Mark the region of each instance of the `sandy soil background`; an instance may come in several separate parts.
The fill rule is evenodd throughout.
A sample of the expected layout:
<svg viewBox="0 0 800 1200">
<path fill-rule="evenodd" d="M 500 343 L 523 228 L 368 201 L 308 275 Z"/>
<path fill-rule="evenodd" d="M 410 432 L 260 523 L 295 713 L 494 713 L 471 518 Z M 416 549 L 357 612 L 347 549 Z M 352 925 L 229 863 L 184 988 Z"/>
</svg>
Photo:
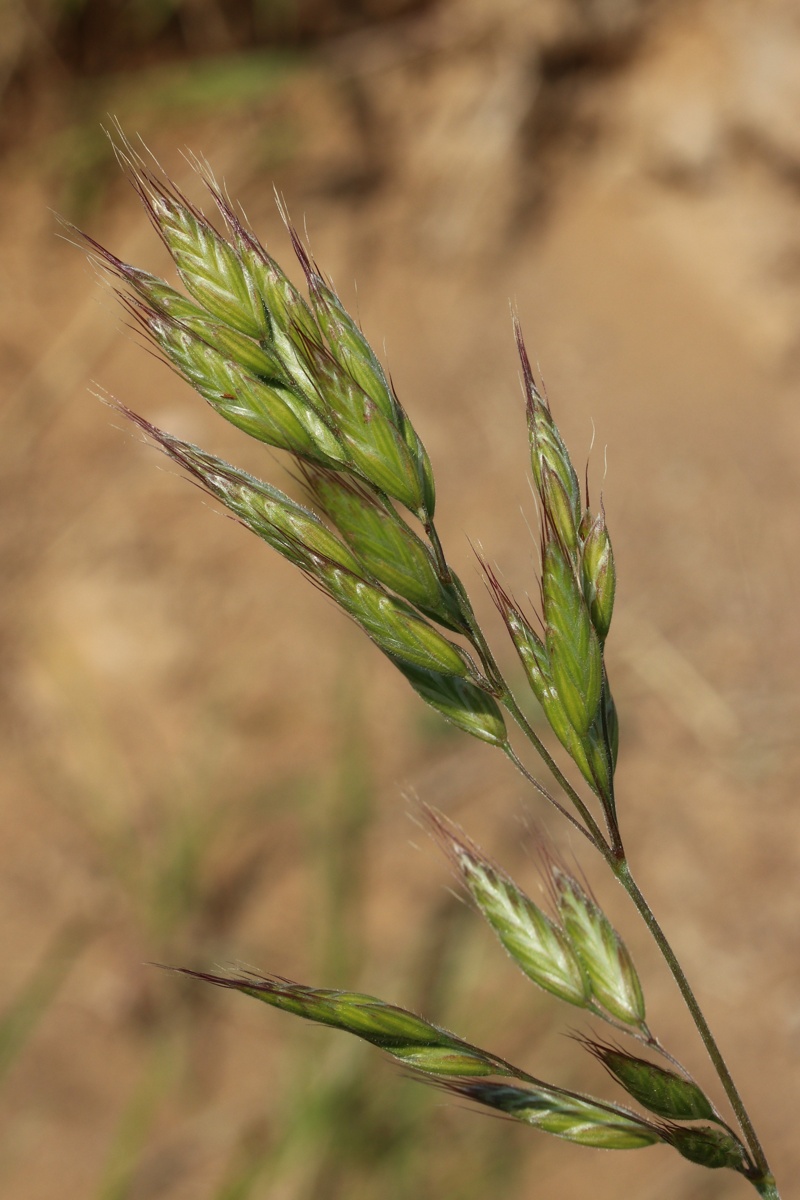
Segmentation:
<svg viewBox="0 0 800 1200">
<path fill-rule="evenodd" d="M 275 186 L 383 357 L 435 464 L 445 545 L 511 665 L 469 545 L 478 544 L 517 593 L 534 589 L 533 503 L 508 302 L 516 307 L 574 457 L 602 489 L 621 580 L 609 657 L 622 726 L 619 804 L 635 870 L 685 961 L 787 1191 L 799 1175 L 800 1025 L 798 747 L 800 632 L 800 16 L 792 0 L 649 3 L 644 0 L 442 0 L 438 5 L 302 5 L 274 42 L 253 49 L 223 5 L 175 5 L 183 22 L 146 53 L 119 40 L 104 58 L 93 21 L 39 50 L 49 10 L 10 6 L 3 47 L 0 340 L 3 367 L 0 853 L 0 1189 L 15 1200 L 204 1200 L 525 1196 L 735 1198 L 747 1185 L 729 1172 L 701 1172 L 665 1150 L 602 1155 L 475 1115 L 404 1079 L 377 1054 L 231 994 L 185 985 L 145 964 L 155 961 L 206 967 L 240 961 L 313 984 L 359 988 L 413 1008 L 562 1084 L 613 1096 L 613 1086 L 562 1033 L 583 1023 L 533 992 L 450 888 L 449 869 L 411 820 L 413 794 L 448 811 L 536 895 L 534 817 L 576 854 L 641 965 L 654 1029 L 709 1082 L 702 1050 L 635 915 L 591 860 L 523 790 L 502 757 L 443 728 L 349 623 L 262 544 L 216 513 L 91 394 L 103 388 L 169 429 L 282 484 L 278 459 L 226 426 L 139 345 L 81 254 L 58 238 L 52 209 L 66 214 L 128 261 L 162 271 L 164 257 L 99 128 L 109 111 L 144 138 L 171 173 L 199 197 L 180 150 L 206 155 L 279 259 L 290 257 L 272 197 Z"/>
</svg>

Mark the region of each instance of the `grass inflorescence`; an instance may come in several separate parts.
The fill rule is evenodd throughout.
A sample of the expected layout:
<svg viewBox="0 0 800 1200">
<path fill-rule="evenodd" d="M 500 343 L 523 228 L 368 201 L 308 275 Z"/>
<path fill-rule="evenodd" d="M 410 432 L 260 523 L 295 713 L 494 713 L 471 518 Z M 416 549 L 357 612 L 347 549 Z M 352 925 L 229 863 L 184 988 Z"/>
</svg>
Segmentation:
<svg viewBox="0 0 800 1200">
<path fill-rule="evenodd" d="M 578 1039 L 626 1094 L 624 1106 L 563 1089 L 400 1007 L 366 994 L 301 985 L 275 976 L 182 972 L 363 1039 L 446 1091 L 577 1144 L 615 1150 L 669 1146 L 694 1164 L 740 1172 L 763 1197 L 779 1196 L 759 1138 L 682 968 L 631 873 L 614 791 L 620 734 L 605 655 L 618 581 L 604 509 L 590 504 L 544 394 L 535 379 L 518 322 L 514 323 L 525 395 L 529 459 L 540 519 L 539 613 L 534 615 L 511 597 L 485 562 L 485 579 L 524 670 L 525 683 L 578 774 L 577 786 L 560 770 L 509 686 L 435 528 L 435 476 L 426 450 L 379 359 L 288 221 L 290 239 L 307 284 L 304 296 L 253 232 L 206 167 L 196 164 L 218 216 L 219 226 L 125 141 L 117 150 L 155 230 L 167 249 L 184 290 L 133 266 L 86 237 L 91 256 L 113 276 L 127 312 L 159 353 L 220 415 L 248 435 L 285 454 L 307 503 L 120 408 L 158 447 L 243 524 L 295 566 L 358 625 L 426 703 L 464 732 L 502 751 L 536 790 L 587 840 L 630 895 L 678 984 L 732 1109 L 730 1121 L 648 1025 L 645 988 L 622 936 L 583 883 L 549 852 L 543 854 L 548 912 L 443 814 L 426 809 L 426 821 L 479 913 L 529 981 L 633 1042 L 635 1051 L 594 1037 Z M 511 740 L 512 728 L 545 762 L 561 788 L 557 796 L 538 779 Z"/>
</svg>

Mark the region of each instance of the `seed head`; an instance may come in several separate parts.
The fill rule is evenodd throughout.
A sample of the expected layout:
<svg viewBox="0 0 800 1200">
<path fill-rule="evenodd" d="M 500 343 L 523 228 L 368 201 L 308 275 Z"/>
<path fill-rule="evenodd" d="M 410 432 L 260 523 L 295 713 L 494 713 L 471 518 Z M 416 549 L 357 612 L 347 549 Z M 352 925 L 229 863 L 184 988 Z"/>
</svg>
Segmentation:
<svg viewBox="0 0 800 1200">
<path fill-rule="evenodd" d="M 713 1106 L 701 1089 L 694 1081 L 665 1068 L 629 1054 L 611 1045 L 586 1038 L 578 1038 L 582 1045 L 593 1054 L 634 1099 L 655 1114 L 673 1121 L 709 1120 L 715 1117 Z"/>
<path fill-rule="evenodd" d="M 280 207 L 296 255 L 306 276 L 314 312 L 249 230 L 243 228 L 217 189 L 214 196 L 230 227 L 235 231 L 241 254 L 261 283 L 268 309 L 274 310 L 274 335 L 285 358 L 298 360 L 298 371 L 319 394 L 337 418 L 346 438 L 353 439 L 351 450 L 365 477 L 427 520 L 433 519 L 435 505 L 435 489 L 431 465 L 426 451 L 395 394 L 374 352 L 330 285 L 324 279 Z M 369 448 L 381 435 L 382 421 L 375 418 L 377 412 L 396 436 L 383 432 L 384 449 L 389 451 L 389 459 L 383 466 L 383 483 L 370 472 Z M 366 451 L 368 461 L 359 461 Z M 364 430 L 365 422 L 373 428 Z"/>
<path fill-rule="evenodd" d="M 663 1139 L 685 1158 L 692 1162 L 710 1169 L 728 1168 L 746 1175 L 750 1173 L 750 1165 L 742 1145 L 730 1132 L 708 1126 L 696 1127 L 675 1126 L 669 1125 L 661 1130 Z"/>
<path fill-rule="evenodd" d="M 577 581 L 573 565 L 558 538 L 550 536 L 544 545 L 542 559 L 542 588 L 547 652 L 553 684 L 569 721 L 580 735 L 586 734 L 597 716 L 602 690 L 602 655 L 599 640 L 592 624 L 582 590 Z"/>
<path fill-rule="evenodd" d="M 290 228 L 293 246 L 306 276 L 311 302 L 316 320 L 323 333 L 330 353 L 345 375 L 351 379 L 376 408 L 399 433 L 408 453 L 421 489 L 423 510 L 428 520 L 434 516 L 435 492 L 432 469 L 426 451 L 401 405 L 383 368 L 355 320 L 347 312 L 335 290 L 312 261 L 294 230 Z"/>
<path fill-rule="evenodd" d="M 499 1111 L 544 1131 L 579 1145 L 610 1150 L 636 1149 L 652 1145 L 664 1140 L 659 1130 L 644 1119 L 624 1109 L 590 1098 L 578 1096 L 554 1087 L 519 1088 L 506 1084 L 488 1082 L 450 1081 L 444 1085 L 447 1090 Z"/>
<path fill-rule="evenodd" d="M 183 376 L 219 414 L 254 438 L 323 465 L 350 466 L 348 455 L 332 430 L 290 384 L 278 380 L 269 383 L 251 373 L 252 359 L 244 366 L 216 348 L 186 324 L 150 308 L 142 302 L 128 298 L 127 306 L 158 347 Z"/>
<path fill-rule="evenodd" d="M 581 569 L 585 596 L 593 626 L 602 644 L 609 631 L 613 609 L 616 585 L 616 573 L 610 539 L 607 530 L 604 514 L 602 510 L 594 519 L 582 544 Z"/>
<path fill-rule="evenodd" d="M 328 516 L 372 577 L 445 626 L 463 632 L 463 623 L 454 596 L 442 583 L 431 551 L 400 516 L 384 496 L 356 480 L 333 472 L 305 467 L 301 466 L 302 475 L 308 491 L 317 508 Z"/>
<path fill-rule="evenodd" d="M 269 315 L 255 281 L 237 252 L 213 227 L 199 210 L 181 195 L 177 188 L 140 166 L 135 175 L 135 183 L 151 217 L 174 261 L 180 276 L 189 293 L 211 316 L 249 336 L 259 339 L 268 337 L 270 332 Z"/>
<path fill-rule="evenodd" d="M 167 318 L 174 324 L 190 331 L 255 377 L 288 385 L 290 380 L 278 355 L 265 339 L 256 340 L 214 317 L 205 309 L 158 277 L 122 261 L 87 235 L 68 226 L 86 244 L 93 259 L 116 278 L 130 287 L 142 303 L 138 303 L 128 294 L 118 290 L 117 295 L 140 326 L 158 343 L 151 321 L 158 317 Z"/>
<path fill-rule="evenodd" d="M 573 1005 L 587 1008 L 592 986 L 566 933 L 549 917 L 503 872 L 486 858 L 477 846 L 441 814 L 427 809 L 428 818 L 437 838 L 454 864 L 478 908 L 506 950 L 525 974 L 542 989 Z"/>
<path fill-rule="evenodd" d="M 523 666 L 529 683 L 552 729 L 589 784 L 608 808 L 613 807 L 613 774 L 610 757 L 606 747 L 600 712 L 585 736 L 578 733 L 568 716 L 555 685 L 547 648 L 517 604 L 503 589 L 489 565 L 482 561 L 482 566 L 490 587 L 494 601 L 505 623 Z"/>
<path fill-rule="evenodd" d="M 453 675 L 420 668 L 394 656 L 393 661 L 421 698 L 449 721 L 463 731 L 491 745 L 502 748 L 508 745 L 506 725 L 500 709 L 487 688 L 475 682 Z"/>
<path fill-rule="evenodd" d="M 275 976 L 248 975 L 225 977 L 179 968 L 180 973 L 222 987 L 232 989 L 309 1020 L 348 1032 L 378 1047 L 408 1067 L 441 1077 L 515 1076 L 517 1068 L 406 1010 L 366 994 L 310 988 Z"/>
<path fill-rule="evenodd" d="M 343 570 L 358 572 L 360 564 L 349 548 L 331 533 L 316 514 L 292 500 L 277 488 L 256 478 L 156 427 L 137 414 L 121 407 L 123 413 L 147 433 L 169 457 L 188 472 L 206 491 L 224 504 L 250 529 L 309 575 L 313 576 L 318 562 L 335 563 Z"/>
<path fill-rule="evenodd" d="M 537 388 L 518 322 L 515 319 L 515 334 L 522 367 L 525 392 L 533 479 L 551 524 L 565 545 L 574 549 L 577 531 L 581 518 L 581 500 L 579 483 L 567 450 L 545 400 Z"/>
<path fill-rule="evenodd" d="M 620 937 L 598 905 L 587 896 L 576 880 L 560 867 L 553 864 L 551 870 L 559 912 L 565 929 L 581 961 L 590 981 L 593 997 L 601 1007 L 614 1018 L 628 1025 L 643 1027 L 645 1018 L 645 1004 L 641 985 L 630 955 Z"/>
<path fill-rule="evenodd" d="M 249 434 L 314 463 L 344 469 L 429 522 L 434 512 L 435 492 L 429 459 L 368 343 L 310 259 L 294 229 L 288 230 L 312 292 L 313 310 L 233 208 L 206 168 L 199 169 L 225 224 L 228 239 L 165 177 L 150 169 L 126 142 L 118 151 L 154 225 L 170 253 L 191 302 L 162 281 L 125 264 L 87 238 L 92 254 L 132 288 L 137 298 L 128 297 L 128 307 L 171 362 L 218 411 Z"/>
<path fill-rule="evenodd" d="M 122 410 L 150 435 L 170 457 L 185 468 L 249 527 L 297 566 L 357 622 L 388 656 L 409 666 L 468 680 L 477 674 L 466 653 L 444 637 L 403 602 L 387 593 L 377 581 L 372 580 L 349 548 L 333 535 L 315 514 L 292 501 L 279 490 L 162 431 L 135 414 Z"/>
</svg>

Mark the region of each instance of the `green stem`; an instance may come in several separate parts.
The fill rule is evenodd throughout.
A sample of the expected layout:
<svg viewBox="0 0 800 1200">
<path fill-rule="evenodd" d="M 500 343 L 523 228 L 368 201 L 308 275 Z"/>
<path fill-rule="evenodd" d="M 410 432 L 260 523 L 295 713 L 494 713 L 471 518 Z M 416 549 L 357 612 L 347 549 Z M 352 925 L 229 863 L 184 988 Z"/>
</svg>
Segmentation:
<svg viewBox="0 0 800 1200">
<path fill-rule="evenodd" d="M 507 740 L 502 749 L 506 755 L 522 775 L 535 789 L 540 795 L 556 808 L 558 812 L 594 845 L 593 836 L 548 790 L 525 766 L 516 753 L 510 743 Z"/>
<path fill-rule="evenodd" d="M 589 840 L 604 857 L 608 858 L 609 848 L 601 830 L 582 799 L 563 774 L 553 758 L 526 718 L 508 687 L 503 683 L 503 693 L 500 698 L 505 707 L 511 714 L 527 738 L 534 746 L 552 773 L 579 813 L 587 828 Z"/>
<path fill-rule="evenodd" d="M 453 578 L 444 550 L 433 521 L 426 518 L 425 514 L 419 514 L 433 551 L 438 574 L 443 584 L 447 587 L 452 587 Z"/>
<path fill-rule="evenodd" d="M 772 1191 L 761 1191 L 762 1196 L 778 1197 L 764 1152 L 743 1102 L 720 1050 L 685 974 L 667 938 L 631 874 L 626 859 L 619 862 L 610 864 L 617 878 L 632 900 L 649 929 L 677 984 L 733 1109 L 756 1166 L 762 1174 L 761 1181 L 752 1181 L 760 1191 L 760 1186 L 771 1186 Z"/>
<path fill-rule="evenodd" d="M 768 1174 L 763 1179 L 751 1181 L 756 1190 L 764 1200 L 780 1200 L 780 1196 L 774 1178 Z"/>
</svg>

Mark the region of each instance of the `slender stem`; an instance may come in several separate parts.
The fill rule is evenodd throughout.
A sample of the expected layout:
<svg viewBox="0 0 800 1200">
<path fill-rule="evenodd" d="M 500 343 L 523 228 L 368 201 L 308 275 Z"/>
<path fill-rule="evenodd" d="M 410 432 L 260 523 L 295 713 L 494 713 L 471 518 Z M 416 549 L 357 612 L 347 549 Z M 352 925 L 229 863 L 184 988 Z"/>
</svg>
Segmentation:
<svg viewBox="0 0 800 1200">
<path fill-rule="evenodd" d="M 443 547 L 434 524 L 433 520 L 426 520 L 423 514 L 421 518 L 427 535 L 431 543 L 439 576 L 445 586 L 450 586 L 452 582 L 452 573 L 446 559 Z"/>
<path fill-rule="evenodd" d="M 516 753 L 510 743 L 506 742 L 503 748 L 505 754 L 528 782 L 532 785 L 539 794 L 550 803 L 582 834 L 594 845 L 593 836 L 548 790 L 525 766 Z"/>
<path fill-rule="evenodd" d="M 769 1167 L 764 1152 L 743 1102 L 725 1061 L 685 974 L 667 938 L 630 872 L 627 860 L 611 865 L 616 876 L 634 903 L 658 946 L 676 982 L 734 1111 L 756 1166 L 762 1173 L 762 1183 L 770 1178 Z M 772 1180 L 773 1192 L 762 1192 L 763 1195 L 777 1196 Z"/>
<path fill-rule="evenodd" d="M 528 739 L 533 744 L 544 761 L 581 816 L 587 827 L 589 840 L 604 857 L 608 858 L 610 849 L 600 828 L 582 799 L 563 774 L 521 710 L 509 688 L 504 684 L 504 691 L 501 698 L 504 705 L 512 715 Z"/>
<path fill-rule="evenodd" d="M 780 1200 L 780 1196 L 774 1178 L 770 1175 L 766 1175 L 762 1180 L 751 1181 L 756 1190 L 764 1200 Z"/>
<path fill-rule="evenodd" d="M 689 1082 L 695 1082 L 687 1068 L 674 1056 L 668 1051 L 645 1023 L 641 1029 L 632 1035 L 644 1045 L 660 1055 L 680 1072 Z"/>
</svg>

